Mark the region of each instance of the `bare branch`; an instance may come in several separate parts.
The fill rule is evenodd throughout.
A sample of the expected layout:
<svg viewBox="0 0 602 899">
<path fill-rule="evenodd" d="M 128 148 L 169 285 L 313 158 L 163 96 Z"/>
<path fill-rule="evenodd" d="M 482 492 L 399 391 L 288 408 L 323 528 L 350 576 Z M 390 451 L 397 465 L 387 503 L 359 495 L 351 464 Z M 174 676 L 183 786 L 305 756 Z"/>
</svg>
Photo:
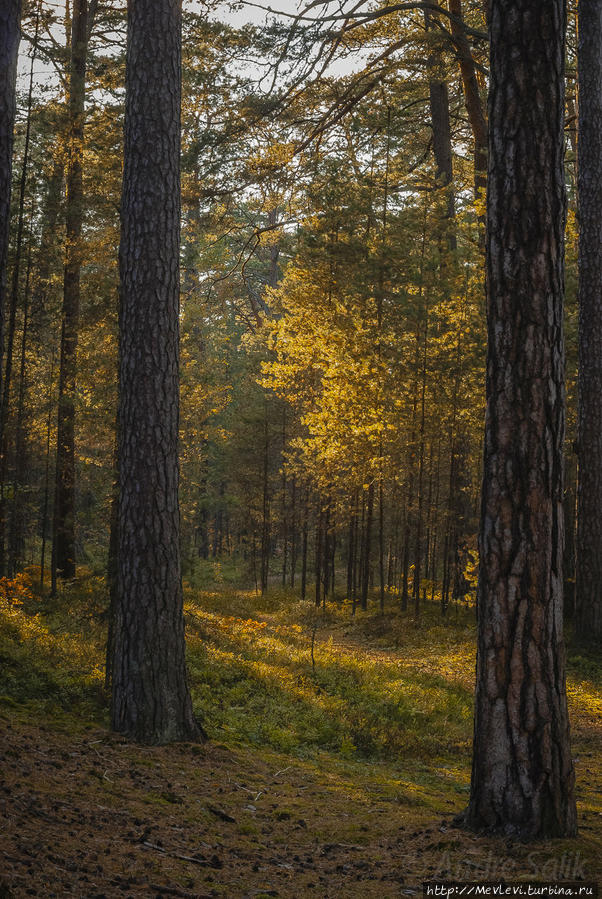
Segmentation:
<svg viewBox="0 0 602 899">
<path fill-rule="evenodd" d="M 472 28 L 447 9 L 434 3 L 426 2 L 407 2 L 394 4 L 368 13 L 362 14 L 354 24 L 347 29 L 356 28 L 397 12 L 412 11 L 428 11 L 442 15 L 454 22 L 468 34 L 477 39 L 486 41 L 488 37 L 487 33 L 481 30 Z M 241 0 L 242 5 L 262 10 L 275 16 L 292 19 L 295 23 L 306 22 L 313 24 L 318 24 L 326 22 L 347 21 L 354 17 L 354 11 L 363 4 L 362 0 L 355 6 L 353 11 L 345 13 L 329 14 L 318 17 L 306 16 L 303 11 L 299 13 L 290 13 L 257 3 L 252 0 Z M 305 12 L 317 4 L 312 3 L 306 7 Z"/>
</svg>

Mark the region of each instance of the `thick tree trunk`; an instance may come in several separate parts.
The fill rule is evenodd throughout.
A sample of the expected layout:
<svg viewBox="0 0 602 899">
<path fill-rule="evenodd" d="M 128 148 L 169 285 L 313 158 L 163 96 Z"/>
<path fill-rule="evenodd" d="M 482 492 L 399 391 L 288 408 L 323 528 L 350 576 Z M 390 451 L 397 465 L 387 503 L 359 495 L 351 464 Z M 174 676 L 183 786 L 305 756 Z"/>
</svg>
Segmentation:
<svg viewBox="0 0 602 899">
<path fill-rule="evenodd" d="M 565 13 L 563 0 L 492 0 L 490 23 L 491 48 L 489 116 L 490 130 L 487 223 L 488 344 L 486 420 L 480 538 L 477 677 L 473 769 L 467 824 L 517 835 L 527 839 L 569 836 L 577 831 L 565 682 L 562 607 L 564 385 L 563 380 L 563 251 L 565 208 L 563 165 L 564 49 Z"/>
<path fill-rule="evenodd" d="M 56 476 L 54 518 L 54 554 L 56 569 L 59 576 L 66 579 L 74 577 L 76 572 L 75 553 L 75 420 L 77 357 L 80 299 L 80 277 L 82 261 L 81 237 L 83 220 L 83 180 L 82 176 L 86 66 L 88 38 L 88 0 L 74 0 L 71 33 L 71 58 L 68 105 L 69 129 L 69 154 L 66 179 L 66 231 L 58 410 Z"/>
<path fill-rule="evenodd" d="M 112 728 L 141 742 L 154 744 L 198 738 L 202 731 L 194 717 L 187 681 L 180 563 L 178 485 L 180 175 L 181 10 L 179 0 L 129 0 L 128 13 L 124 168 L 120 254 L 121 303 L 120 307 L 119 502 L 119 559 L 112 681 Z"/>
<path fill-rule="evenodd" d="M 598 0 L 580 0 L 578 66 L 579 88 L 578 190 L 579 204 L 579 369 L 578 456 L 579 460 L 576 603 L 576 633 L 581 642 L 600 641 L 602 633 L 602 354 L 600 350 L 602 343 L 602 6 Z"/>
</svg>

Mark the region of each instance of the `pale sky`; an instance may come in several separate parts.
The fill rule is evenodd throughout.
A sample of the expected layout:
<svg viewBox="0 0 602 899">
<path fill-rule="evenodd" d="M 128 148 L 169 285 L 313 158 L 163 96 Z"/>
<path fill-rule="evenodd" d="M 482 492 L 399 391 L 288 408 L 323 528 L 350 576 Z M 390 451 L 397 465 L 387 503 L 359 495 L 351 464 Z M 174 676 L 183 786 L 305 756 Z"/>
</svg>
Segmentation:
<svg viewBox="0 0 602 899">
<path fill-rule="evenodd" d="M 271 6 L 273 13 L 282 12 L 292 16 L 307 4 L 305 0 L 299 4 L 294 0 L 258 0 L 257 6 L 234 3 L 235 9 L 230 8 L 231 4 L 224 0 L 214 17 L 237 27 L 247 24 L 262 24 L 270 14 L 264 9 L 258 8 L 258 6 Z M 28 89 L 30 64 L 29 56 L 30 46 L 28 41 L 23 40 L 21 44 L 18 71 L 18 90 L 25 93 Z M 51 64 L 46 64 L 37 58 L 34 69 L 36 86 L 57 84 L 57 74 Z M 329 68 L 329 74 L 340 75 L 347 74 L 361 67 L 361 54 L 357 54 L 357 60 L 348 58 L 336 61 Z M 56 15 L 62 19 L 66 0 L 43 0 L 43 7 L 54 11 Z M 54 37 L 59 45 L 64 45 L 64 33 L 62 25 L 56 25 Z M 183 0 L 186 6 L 200 10 L 203 5 L 197 0 Z M 123 0 L 124 6 L 127 0 Z"/>
</svg>

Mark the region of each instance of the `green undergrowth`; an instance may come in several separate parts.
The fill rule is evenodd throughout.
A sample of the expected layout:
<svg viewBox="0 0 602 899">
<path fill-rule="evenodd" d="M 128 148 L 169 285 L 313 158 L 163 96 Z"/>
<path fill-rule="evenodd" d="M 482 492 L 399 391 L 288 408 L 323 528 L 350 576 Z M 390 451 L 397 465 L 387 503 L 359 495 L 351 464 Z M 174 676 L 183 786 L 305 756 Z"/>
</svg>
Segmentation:
<svg viewBox="0 0 602 899">
<path fill-rule="evenodd" d="M 326 754 L 345 763 L 404 760 L 448 771 L 450 780 L 464 783 L 472 735 L 472 699 L 474 675 L 475 616 L 472 607 L 451 608 L 443 619 L 438 603 L 425 603 L 417 620 L 412 609 L 402 614 L 397 597 L 389 595 L 382 615 L 375 595 L 367 612 L 355 611 L 342 599 L 320 610 L 291 591 L 273 588 L 264 596 L 231 587 L 219 580 L 204 591 L 189 583 L 184 590 L 190 681 L 195 709 L 212 739 L 234 746 L 267 749 L 311 760 Z M 104 687 L 107 593 L 105 581 L 86 572 L 52 599 L 39 591 L 28 572 L 11 581 L 0 580 L 0 706 L 41 712 L 76 713 L 80 719 L 106 722 L 108 697 Z M 599 739 L 597 727 L 602 711 L 602 667 L 599 654 L 569 651 L 569 691 L 572 708 L 592 740 Z"/>
<path fill-rule="evenodd" d="M 81 718 L 102 720 L 106 703 L 104 687 L 104 629 L 105 590 L 103 580 L 85 575 L 66 588 L 62 587 L 54 598 L 40 593 L 29 573 L 25 572 L 12 580 L 0 578 L 0 703 L 14 708 L 20 706 L 32 712 L 74 712 Z"/>
<path fill-rule="evenodd" d="M 470 859 L 485 859 L 519 851 L 450 830 L 452 818 L 466 806 L 469 789 L 476 634 L 474 608 L 451 608 L 443 620 L 438 603 L 425 603 L 417 621 L 413 609 L 401 613 L 398 597 L 388 596 L 383 615 L 373 595 L 368 612 L 353 611 L 347 601 L 329 602 L 325 611 L 287 590 L 270 589 L 264 597 L 220 582 L 204 590 L 189 584 L 185 591 L 188 662 L 194 707 L 211 739 L 209 746 L 141 747 L 113 740 L 108 731 L 108 697 L 103 684 L 108 595 L 104 581 L 86 573 L 52 599 L 38 591 L 27 575 L 0 583 L 0 728 L 27 741 L 33 725 L 42 744 L 48 737 L 59 766 L 76 749 L 86 756 L 87 781 L 76 789 L 81 801 L 139 819 L 162 820 L 169 834 L 173 824 L 212 829 L 216 821 L 210 805 L 228 813 L 218 844 L 230 859 L 254 857 L 259 841 L 277 861 L 292 841 L 314 853 L 316 845 L 348 847 L 354 854 L 369 845 L 371 862 L 388 840 L 399 838 L 403 859 L 431 875 L 448 856 L 457 859 L 463 873 Z M 568 686 L 579 811 L 579 839 L 548 848 L 554 859 L 565 851 L 586 861 L 588 871 L 595 870 L 601 856 L 602 786 L 602 666 L 599 653 L 576 651 L 569 640 Z M 528 847 L 517 864 L 519 872 L 529 873 Z M 156 775 L 164 763 L 166 788 Z M 8 759 L 14 768 L 21 756 Z"/>
<path fill-rule="evenodd" d="M 279 590 L 262 597 L 240 592 L 232 594 L 219 593 L 190 595 L 186 605 L 190 670 L 194 700 L 210 732 L 241 742 L 247 742 L 301 755 L 324 749 L 348 757 L 380 758 L 400 753 L 430 759 L 467 750 L 471 736 L 472 692 L 470 680 L 473 627 L 471 617 L 463 611 L 456 619 L 441 624 L 439 608 L 427 608 L 418 624 L 409 613 L 400 616 L 392 601 L 385 614 L 357 612 L 353 619 L 348 603 L 329 606 L 325 613 Z"/>
</svg>

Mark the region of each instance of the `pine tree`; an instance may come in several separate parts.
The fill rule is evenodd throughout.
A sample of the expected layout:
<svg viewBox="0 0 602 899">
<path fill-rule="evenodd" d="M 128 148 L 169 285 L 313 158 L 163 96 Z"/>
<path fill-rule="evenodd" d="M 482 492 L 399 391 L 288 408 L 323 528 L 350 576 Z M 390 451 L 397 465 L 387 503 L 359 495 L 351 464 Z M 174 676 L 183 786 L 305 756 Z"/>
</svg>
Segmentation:
<svg viewBox="0 0 602 899">
<path fill-rule="evenodd" d="M 490 17 L 489 174 L 487 209 L 488 352 L 487 375 L 487 406 L 481 515 L 476 706 L 472 779 L 467 821 L 470 826 L 518 834 L 525 838 L 571 836 L 577 828 L 565 682 L 563 631 L 562 521 L 564 412 L 563 355 L 563 283 L 565 200 L 563 163 L 564 59 L 565 12 L 563 0 L 492 0 Z"/>
<path fill-rule="evenodd" d="M 125 134 L 120 273 L 119 528 L 117 594 L 112 675 L 112 722 L 114 729 L 144 743 L 161 743 L 198 738 L 202 731 L 194 718 L 186 674 L 179 535 L 178 478 L 179 369 L 178 344 L 180 221 L 180 182 L 181 10 L 179 0 L 130 0 L 128 7 Z"/>
</svg>

